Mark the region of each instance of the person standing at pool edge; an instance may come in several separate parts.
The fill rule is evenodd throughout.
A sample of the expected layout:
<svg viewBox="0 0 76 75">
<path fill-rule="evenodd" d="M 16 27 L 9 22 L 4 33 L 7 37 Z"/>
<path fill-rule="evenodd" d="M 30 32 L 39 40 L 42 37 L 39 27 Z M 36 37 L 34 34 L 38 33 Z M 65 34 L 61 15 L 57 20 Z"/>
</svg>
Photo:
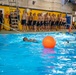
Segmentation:
<svg viewBox="0 0 76 75">
<path fill-rule="evenodd" d="M 72 31 L 72 25 L 70 25 L 69 28 L 68 32 L 69 31 L 70 34 Z"/>
<path fill-rule="evenodd" d="M 27 30 L 28 16 L 27 13 L 24 9 L 22 16 L 21 25 L 22 23 L 22 29 L 23 31 Z"/>
<path fill-rule="evenodd" d="M 3 21 L 3 17 L 2 10 L 0 10 L 0 32 L 1 30 L 1 29 Z"/>
</svg>

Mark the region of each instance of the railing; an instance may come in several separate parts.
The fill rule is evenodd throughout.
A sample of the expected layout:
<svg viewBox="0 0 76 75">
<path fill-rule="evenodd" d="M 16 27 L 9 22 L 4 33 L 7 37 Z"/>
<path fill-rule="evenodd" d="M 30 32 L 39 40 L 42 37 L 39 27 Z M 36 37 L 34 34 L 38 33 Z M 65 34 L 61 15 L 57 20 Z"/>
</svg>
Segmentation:
<svg viewBox="0 0 76 75">
<path fill-rule="evenodd" d="M 0 23 L 1 24 L 6 27 L 12 29 L 12 30 L 17 32 L 20 33 L 22 33 L 14 28 L 8 26 L 2 23 Z"/>
</svg>

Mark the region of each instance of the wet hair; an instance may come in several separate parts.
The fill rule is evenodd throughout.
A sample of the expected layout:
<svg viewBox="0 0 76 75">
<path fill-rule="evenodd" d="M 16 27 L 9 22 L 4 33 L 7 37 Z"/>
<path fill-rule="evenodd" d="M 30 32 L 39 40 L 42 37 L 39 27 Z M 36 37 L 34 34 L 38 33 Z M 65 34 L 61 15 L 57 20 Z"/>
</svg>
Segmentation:
<svg viewBox="0 0 76 75">
<path fill-rule="evenodd" d="M 23 41 L 27 41 L 29 39 L 25 37 L 24 36 Z"/>
<path fill-rule="evenodd" d="M 67 39 L 67 43 L 69 43 L 69 41 Z"/>
</svg>

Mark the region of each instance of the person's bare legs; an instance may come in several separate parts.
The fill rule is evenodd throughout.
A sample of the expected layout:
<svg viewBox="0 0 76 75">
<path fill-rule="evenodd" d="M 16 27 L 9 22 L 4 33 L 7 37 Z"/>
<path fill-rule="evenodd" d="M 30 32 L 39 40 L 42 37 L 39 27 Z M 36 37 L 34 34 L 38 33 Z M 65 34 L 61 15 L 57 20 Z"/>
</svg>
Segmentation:
<svg viewBox="0 0 76 75">
<path fill-rule="evenodd" d="M 22 25 L 22 30 L 24 33 L 25 29 L 25 25 Z"/>
<path fill-rule="evenodd" d="M 37 26 L 35 24 L 34 26 L 34 30 L 36 33 L 37 29 Z"/>
</svg>

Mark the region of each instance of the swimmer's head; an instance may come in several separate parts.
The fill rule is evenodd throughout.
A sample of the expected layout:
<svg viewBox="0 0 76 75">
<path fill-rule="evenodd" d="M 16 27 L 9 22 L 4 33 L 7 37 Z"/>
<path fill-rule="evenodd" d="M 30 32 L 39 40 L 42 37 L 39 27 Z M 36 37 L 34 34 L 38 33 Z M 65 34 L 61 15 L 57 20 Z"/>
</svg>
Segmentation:
<svg viewBox="0 0 76 75">
<path fill-rule="evenodd" d="M 27 41 L 29 39 L 25 37 L 24 36 L 23 41 Z"/>
<path fill-rule="evenodd" d="M 69 41 L 66 42 L 69 43 Z"/>
</svg>

